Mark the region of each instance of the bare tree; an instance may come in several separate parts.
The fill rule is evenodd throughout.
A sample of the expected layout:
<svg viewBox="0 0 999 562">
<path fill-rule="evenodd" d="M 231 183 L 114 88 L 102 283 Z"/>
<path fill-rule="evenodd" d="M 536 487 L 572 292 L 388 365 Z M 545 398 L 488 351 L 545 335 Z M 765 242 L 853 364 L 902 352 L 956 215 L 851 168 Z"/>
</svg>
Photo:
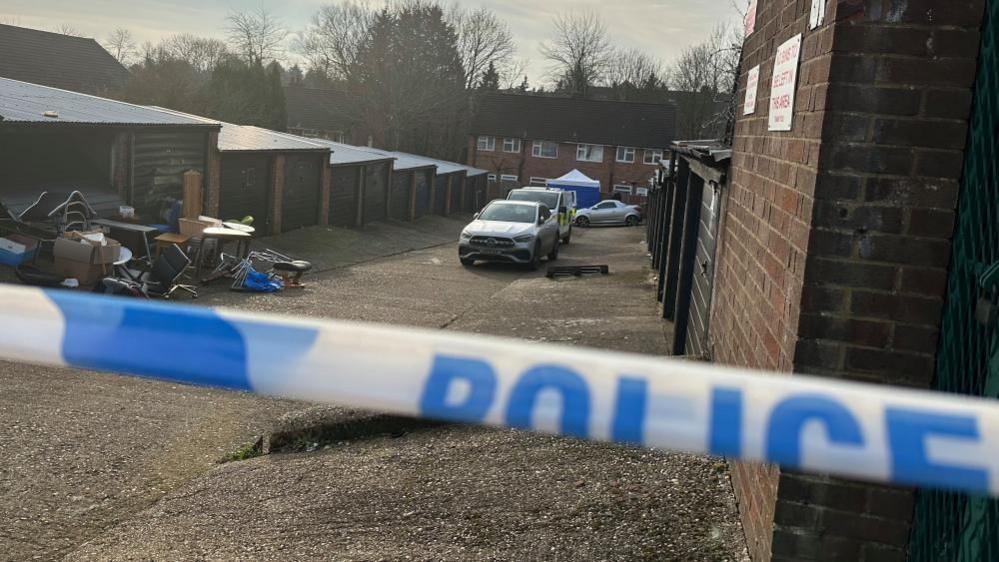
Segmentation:
<svg viewBox="0 0 999 562">
<path fill-rule="evenodd" d="M 6 25 L 17 26 L 22 26 L 22 24 L 20 16 L 14 15 L 4 15 L 0 17 L 0 24 Z"/>
<path fill-rule="evenodd" d="M 590 86 L 599 82 L 604 78 L 612 59 L 613 51 L 604 22 L 594 12 L 567 12 L 556 17 L 553 22 L 553 37 L 540 46 L 541 55 L 550 62 L 550 75 L 555 81 L 559 81 L 564 89 L 578 95 L 584 95 Z"/>
<path fill-rule="evenodd" d="M 348 0 L 340 3 L 323 5 L 313 17 L 309 26 L 294 39 L 292 48 L 307 59 L 310 69 L 319 72 L 332 79 L 342 79 L 346 78 L 352 66 L 356 63 L 359 50 L 368 35 L 375 13 L 366 1 Z"/>
<path fill-rule="evenodd" d="M 187 62 L 197 71 L 203 73 L 208 73 L 215 69 L 225 58 L 232 55 L 224 42 L 216 39 L 200 37 L 190 34 L 181 34 L 168 38 L 163 44 L 166 53 L 173 58 Z"/>
<path fill-rule="evenodd" d="M 742 43 L 741 30 L 733 30 L 725 25 L 718 25 L 705 42 L 686 48 L 668 70 L 667 83 L 670 89 L 680 93 L 671 94 L 678 107 L 678 134 L 688 138 L 700 138 L 719 135 L 730 118 L 733 87 L 736 81 L 741 54 Z"/>
<path fill-rule="evenodd" d="M 527 70 L 530 64 L 530 59 L 526 58 L 519 58 L 515 59 L 511 59 L 505 67 L 500 69 L 501 88 L 508 90 L 512 90 L 520 87 L 523 82 L 526 78 Z"/>
<path fill-rule="evenodd" d="M 76 28 L 70 24 L 63 23 L 59 25 L 55 28 L 55 32 L 61 34 L 69 36 L 78 37 L 84 37 L 83 33 Z"/>
<path fill-rule="evenodd" d="M 506 71 L 516 51 L 513 35 L 507 23 L 502 20 L 493 12 L 486 8 L 470 10 L 454 3 L 447 15 L 447 21 L 454 27 L 458 37 L 457 47 L 466 76 L 466 89 L 472 89 L 478 84 L 484 72 L 492 65 L 506 75 Z"/>
<path fill-rule="evenodd" d="M 252 63 L 262 63 L 279 58 L 283 55 L 283 44 L 288 35 L 288 31 L 283 27 L 281 21 L 262 6 L 251 11 L 231 12 L 227 19 L 228 25 L 227 29 L 230 42 L 236 51 Z"/>
<path fill-rule="evenodd" d="M 646 86 L 661 86 L 666 72 L 662 62 L 639 49 L 628 49 L 626 50 L 617 50 L 612 56 L 612 61 L 604 77 L 604 82 L 608 85 L 618 85 L 629 84 L 637 87 Z"/>
<path fill-rule="evenodd" d="M 137 45 L 130 31 L 124 28 L 116 28 L 110 34 L 104 43 L 104 46 L 111 55 L 115 57 L 122 65 L 128 65 L 137 53 Z"/>
</svg>

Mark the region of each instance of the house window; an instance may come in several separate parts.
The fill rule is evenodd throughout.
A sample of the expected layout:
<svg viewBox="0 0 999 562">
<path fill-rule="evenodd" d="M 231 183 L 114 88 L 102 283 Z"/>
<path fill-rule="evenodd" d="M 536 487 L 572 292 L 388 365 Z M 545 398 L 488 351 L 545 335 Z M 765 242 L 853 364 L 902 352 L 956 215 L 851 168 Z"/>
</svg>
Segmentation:
<svg viewBox="0 0 999 562">
<path fill-rule="evenodd" d="M 488 181 L 491 182 L 496 182 L 497 178 L 497 175 L 495 174 L 488 174 Z"/>
<path fill-rule="evenodd" d="M 633 190 L 632 185 L 619 184 L 614 186 L 613 193 L 632 194 Z"/>
<path fill-rule="evenodd" d="M 635 163 L 636 149 L 631 147 L 618 147 L 617 150 L 616 161 L 620 163 Z"/>
<path fill-rule="evenodd" d="M 540 177 L 530 177 L 530 185 L 535 186 L 546 186 L 548 179 Z"/>
<path fill-rule="evenodd" d="M 503 174 L 500 179 L 504 182 L 518 182 L 519 178 L 515 175 L 509 175 Z"/>
<path fill-rule="evenodd" d="M 580 144 L 577 147 L 577 160 L 587 162 L 596 162 L 598 163 L 603 161 L 603 146 L 598 145 Z"/>
<path fill-rule="evenodd" d="M 644 164 L 649 165 L 656 165 L 662 160 L 663 156 L 663 150 L 644 150 Z"/>
<path fill-rule="evenodd" d="M 477 146 L 478 150 L 485 151 L 495 151 L 495 137 L 487 136 L 479 136 L 477 142 Z"/>
<path fill-rule="evenodd" d="M 520 139 L 516 138 L 505 138 L 503 144 L 503 151 L 507 153 L 521 153 L 521 143 Z"/>
<path fill-rule="evenodd" d="M 553 142 L 545 141 L 534 141 L 532 151 L 532 155 L 537 158 L 556 159 L 558 156 L 558 144 Z"/>
</svg>

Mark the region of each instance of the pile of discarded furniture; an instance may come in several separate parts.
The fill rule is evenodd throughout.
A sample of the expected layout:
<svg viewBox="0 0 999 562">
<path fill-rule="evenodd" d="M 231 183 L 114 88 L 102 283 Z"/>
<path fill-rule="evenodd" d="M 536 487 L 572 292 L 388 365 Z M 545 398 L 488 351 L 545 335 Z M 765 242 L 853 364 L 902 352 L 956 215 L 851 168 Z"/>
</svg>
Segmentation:
<svg viewBox="0 0 999 562">
<path fill-rule="evenodd" d="M 313 267 L 308 263 L 270 250 L 252 251 L 251 244 L 255 232 L 251 217 L 236 221 L 223 221 L 200 214 L 200 206 L 184 206 L 182 201 L 169 201 L 160 216 L 161 224 L 143 224 L 130 206 L 121 206 L 116 216 L 101 218 L 80 191 L 44 191 L 33 204 L 16 213 L 9 211 L 0 222 L 4 235 L 0 239 L 0 263 L 13 267 L 20 282 L 40 286 L 90 290 L 101 293 L 146 298 L 172 298 L 180 293 L 197 299 L 199 287 L 224 279 L 231 280 L 231 289 L 249 292 L 271 292 L 304 287 L 300 278 Z"/>
</svg>

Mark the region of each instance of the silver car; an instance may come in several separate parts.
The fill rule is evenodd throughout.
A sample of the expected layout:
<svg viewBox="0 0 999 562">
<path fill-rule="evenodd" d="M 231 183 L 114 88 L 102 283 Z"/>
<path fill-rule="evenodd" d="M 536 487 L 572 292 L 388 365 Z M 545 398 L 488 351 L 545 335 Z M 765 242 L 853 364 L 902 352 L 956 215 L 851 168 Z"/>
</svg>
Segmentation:
<svg viewBox="0 0 999 562">
<path fill-rule="evenodd" d="M 639 224 L 642 219 L 641 207 L 634 205 L 628 205 L 616 200 L 607 200 L 599 203 L 590 208 L 578 210 L 575 223 L 583 228 L 591 225 L 621 225 L 634 226 Z"/>
<path fill-rule="evenodd" d="M 534 269 L 538 268 L 544 255 L 551 261 L 557 259 L 560 245 L 559 223 L 547 206 L 537 202 L 497 200 L 488 204 L 461 233 L 459 243 L 459 259 L 464 266 L 472 266 L 477 260 L 496 261 L 530 265 Z"/>
</svg>

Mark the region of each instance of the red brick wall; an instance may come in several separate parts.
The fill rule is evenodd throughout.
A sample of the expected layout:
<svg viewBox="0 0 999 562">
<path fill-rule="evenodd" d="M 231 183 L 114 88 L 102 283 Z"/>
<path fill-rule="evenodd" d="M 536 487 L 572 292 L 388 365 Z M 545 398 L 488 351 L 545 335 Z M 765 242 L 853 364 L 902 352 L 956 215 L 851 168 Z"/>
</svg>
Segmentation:
<svg viewBox="0 0 999 562">
<path fill-rule="evenodd" d="M 517 175 L 521 185 L 528 185 L 531 177 L 554 179 L 576 169 L 601 183 L 601 188 L 604 193 L 612 192 L 613 186 L 619 184 L 647 187 L 658 166 L 643 164 L 644 149 L 637 149 L 634 163 L 616 163 L 616 147 L 604 146 L 602 163 L 577 161 L 577 143 L 560 143 L 556 160 L 532 157 L 533 140 L 521 140 L 521 153 L 512 154 L 503 151 L 503 137 L 497 137 L 495 151 L 482 151 L 477 149 L 476 137 L 472 136 L 469 145 L 469 164 L 499 175 L 504 174 Z"/>
<path fill-rule="evenodd" d="M 755 33 L 746 40 L 738 100 L 744 100 L 748 70 L 760 64 L 760 83 L 755 113 L 737 120 L 726 215 L 720 235 L 719 261 L 712 322 L 714 359 L 720 363 L 785 372 L 792 370 L 796 347 L 801 298 L 822 129 L 822 103 L 829 66 L 829 31 L 821 31 L 804 35 L 792 132 L 771 134 L 768 130 L 769 85 L 776 48 L 807 27 L 808 2 L 760 1 Z M 778 470 L 757 464 L 734 463 L 732 477 L 751 555 L 755 561 L 770 560 Z"/>
<path fill-rule="evenodd" d="M 736 365 L 916 387 L 927 387 L 933 375 L 934 357 L 977 52 L 983 0 L 828 0 L 825 26 L 813 31 L 806 29 L 810 0 L 760 0 L 755 33 L 746 40 L 741 87 L 750 68 L 761 64 L 757 113 L 737 120 L 727 213 L 722 234 L 712 325 L 716 361 Z M 736 465 L 732 475 L 753 560 L 904 560 L 912 511 L 912 491 L 813 476 L 800 476 L 752 465 Z M 804 34 L 792 132 L 767 132 L 769 85 L 776 46 L 799 32 Z"/>
</svg>

